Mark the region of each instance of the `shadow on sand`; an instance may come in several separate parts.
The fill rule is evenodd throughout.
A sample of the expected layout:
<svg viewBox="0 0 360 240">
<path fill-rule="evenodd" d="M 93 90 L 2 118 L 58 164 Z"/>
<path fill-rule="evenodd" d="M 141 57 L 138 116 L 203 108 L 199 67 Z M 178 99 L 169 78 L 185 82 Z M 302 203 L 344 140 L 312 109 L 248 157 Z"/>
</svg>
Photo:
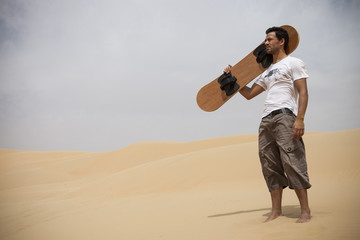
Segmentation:
<svg viewBox="0 0 360 240">
<path fill-rule="evenodd" d="M 208 216 L 209 218 L 218 217 L 222 217 L 240 214 L 255 212 L 268 211 L 270 212 L 263 214 L 263 216 L 269 216 L 271 213 L 271 208 L 262 208 L 258 209 L 246 210 L 234 212 L 224 213 L 213 215 Z M 300 206 L 296 205 L 286 205 L 288 206 L 283 206 L 282 209 L 283 216 L 291 218 L 298 218 L 300 215 Z"/>
</svg>

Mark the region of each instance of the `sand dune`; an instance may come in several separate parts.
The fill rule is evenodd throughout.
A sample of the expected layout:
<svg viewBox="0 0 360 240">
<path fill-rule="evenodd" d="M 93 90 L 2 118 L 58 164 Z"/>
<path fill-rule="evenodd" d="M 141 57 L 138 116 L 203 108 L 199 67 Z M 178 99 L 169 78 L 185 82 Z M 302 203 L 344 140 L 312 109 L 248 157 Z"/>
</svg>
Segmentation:
<svg viewBox="0 0 360 240">
<path fill-rule="evenodd" d="M 137 143 L 116 151 L 95 153 L 87 152 L 45 152 L 0 150 L 0 239 L 8 240 L 51 239 L 99 239 L 116 240 L 189 239 L 226 240 L 241 239 L 360 239 L 360 231 L 358 227 L 360 211 L 360 129 L 348 131 L 321 133 L 309 133 L 304 137 L 307 153 L 310 179 L 313 186 L 309 191 L 310 204 L 313 217 L 309 224 L 295 224 L 296 219 L 299 215 L 299 206 L 294 192 L 287 189 L 284 193 L 283 206 L 284 216 L 270 223 L 262 223 L 270 211 L 270 199 L 263 179 L 257 154 L 257 135 L 251 135 L 225 137 L 185 143 L 169 142 L 153 142 Z"/>
</svg>

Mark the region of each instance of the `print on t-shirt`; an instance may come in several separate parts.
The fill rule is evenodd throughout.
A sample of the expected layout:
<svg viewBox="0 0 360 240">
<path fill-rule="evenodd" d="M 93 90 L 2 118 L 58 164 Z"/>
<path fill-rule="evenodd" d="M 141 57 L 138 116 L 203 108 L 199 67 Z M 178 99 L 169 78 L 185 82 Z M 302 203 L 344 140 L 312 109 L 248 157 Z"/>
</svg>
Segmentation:
<svg viewBox="0 0 360 240">
<path fill-rule="evenodd" d="M 274 73 L 274 75 L 276 81 L 276 74 L 279 74 L 280 73 L 279 69 L 275 68 L 277 69 L 273 69 L 270 71 L 269 72 L 267 75 L 266 74 L 264 78 L 268 78 L 272 76 Z"/>
</svg>

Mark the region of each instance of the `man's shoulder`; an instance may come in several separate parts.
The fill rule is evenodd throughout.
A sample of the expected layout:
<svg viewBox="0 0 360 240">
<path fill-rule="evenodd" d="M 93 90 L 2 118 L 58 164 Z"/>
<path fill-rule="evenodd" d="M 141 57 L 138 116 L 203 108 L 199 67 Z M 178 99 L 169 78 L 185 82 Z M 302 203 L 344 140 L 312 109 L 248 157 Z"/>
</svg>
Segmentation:
<svg viewBox="0 0 360 240">
<path fill-rule="evenodd" d="M 305 67 L 305 63 L 300 59 L 296 57 L 290 56 L 287 57 L 287 62 L 290 66 L 291 68 L 295 67 L 295 68 L 299 67 L 303 68 Z"/>
<path fill-rule="evenodd" d="M 294 57 L 289 55 L 287 58 L 288 61 L 291 62 L 299 63 L 303 63 L 303 62 L 300 58 Z"/>
</svg>

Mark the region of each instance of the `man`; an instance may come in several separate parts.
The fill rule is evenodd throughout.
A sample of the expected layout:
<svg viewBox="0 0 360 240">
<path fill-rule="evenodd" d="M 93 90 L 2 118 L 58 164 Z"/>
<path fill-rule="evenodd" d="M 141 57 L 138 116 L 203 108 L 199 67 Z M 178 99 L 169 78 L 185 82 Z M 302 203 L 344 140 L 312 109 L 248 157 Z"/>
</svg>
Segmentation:
<svg viewBox="0 0 360 240">
<path fill-rule="evenodd" d="M 301 223 L 310 221 L 311 216 L 308 202 L 307 189 L 311 187 L 308 176 L 304 145 L 302 138 L 304 131 L 304 119 L 308 101 L 308 96 L 306 80 L 308 77 L 304 63 L 299 59 L 287 55 L 285 50 L 288 43 L 289 38 L 286 30 L 276 27 L 267 29 L 265 43 L 267 53 L 273 55 L 273 62 L 267 70 L 259 76 L 251 88 L 245 86 L 239 91 L 248 101 L 266 90 L 267 94 L 262 120 L 259 129 L 259 155 L 264 177 L 271 195 L 272 205 L 272 212 L 265 222 L 271 221 L 282 215 L 281 204 L 283 188 L 289 187 L 295 190 L 301 206 L 301 214 L 297 222 Z M 229 65 L 223 72 L 230 73 L 232 65 Z"/>
</svg>

